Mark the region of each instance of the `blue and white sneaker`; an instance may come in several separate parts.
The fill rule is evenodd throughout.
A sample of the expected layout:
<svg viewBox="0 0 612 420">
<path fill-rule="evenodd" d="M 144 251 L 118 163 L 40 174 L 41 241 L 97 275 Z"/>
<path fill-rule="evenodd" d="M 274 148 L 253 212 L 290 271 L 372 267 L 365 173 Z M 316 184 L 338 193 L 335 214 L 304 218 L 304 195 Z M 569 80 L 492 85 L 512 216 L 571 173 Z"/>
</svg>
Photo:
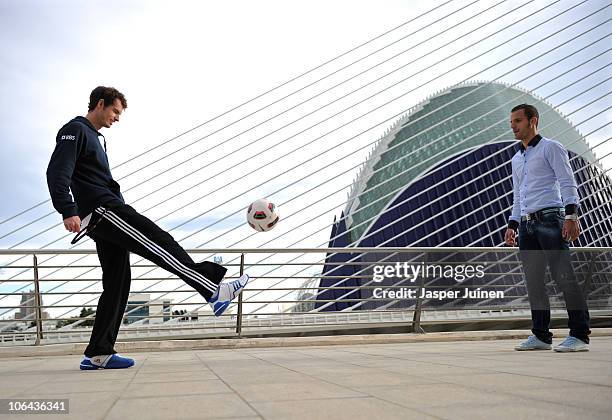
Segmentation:
<svg viewBox="0 0 612 420">
<path fill-rule="evenodd" d="M 519 351 L 542 350 L 550 350 L 552 347 L 552 345 L 544 342 L 539 339 L 534 335 L 530 335 L 527 340 L 523 342 L 516 346 L 515 345 L 515 350 Z"/>
<path fill-rule="evenodd" d="M 589 351 L 589 345 L 583 341 L 579 339 L 572 336 L 568 336 L 558 345 L 554 347 L 554 351 L 559 352 L 574 352 Z"/>
<path fill-rule="evenodd" d="M 120 356 L 116 354 L 110 355 L 103 355 L 95 356 L 90 358 L 86 357 L 81 361 L 80 366 L 80 370 L 114 369 L 118 369 L 129 368 L 135 364 L 134 360 L 130 358 Z"/>
<path fill-rule="evenodd" d="M 229 306 L 232 300 L 236 298 L 242 291 L 247 284 L 250 278 L 247 274 L 244 274 L 237 279 L 230 281 L 220 283 L 217 290 L 209 301 L 209 303 L 213 310 L 214 314 L 218 317 L 222 315 Z"/>
</svg>

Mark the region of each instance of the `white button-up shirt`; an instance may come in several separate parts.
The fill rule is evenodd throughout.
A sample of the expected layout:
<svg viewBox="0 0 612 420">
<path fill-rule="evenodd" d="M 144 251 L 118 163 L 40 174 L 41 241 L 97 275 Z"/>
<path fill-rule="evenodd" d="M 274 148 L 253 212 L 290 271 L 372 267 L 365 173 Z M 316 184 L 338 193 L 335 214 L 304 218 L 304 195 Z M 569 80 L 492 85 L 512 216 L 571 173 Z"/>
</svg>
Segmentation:
<svg viewBox="0 0 612 420">
<path fill-rule="evenodd" d="M 512 158 L 513 202 L 512 212 L 509 219 L 520 223 L 520 217 L 549 207 L 562 207 L 572 204 L 578 205 L 579 199 L 577 186 L 569 160 L 568 152 L 560 142 L 537 135 L 528 144 L 527 150 L 522 147 Z"/>
</svg>

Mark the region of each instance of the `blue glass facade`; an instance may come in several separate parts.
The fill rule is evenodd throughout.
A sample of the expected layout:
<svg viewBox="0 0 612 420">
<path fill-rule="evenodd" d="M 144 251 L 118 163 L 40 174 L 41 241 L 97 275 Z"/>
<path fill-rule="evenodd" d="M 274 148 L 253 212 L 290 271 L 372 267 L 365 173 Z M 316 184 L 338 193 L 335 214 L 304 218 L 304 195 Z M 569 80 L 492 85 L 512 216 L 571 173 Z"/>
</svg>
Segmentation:
<svg viewBox="0 0 612 420">
<path fill-rule="evenodd" d="M 444 106 L 445 100 L 465 95 L 466 89 L 475 89 L 484 84 L 473 84 L 449 90 L 439 97 L 430 99 L 398 127 L 373 156 L 370 165 L 371 171 L 356 183 L 357 192 L 352 194 L 354 200 L 334 224 L 329 246 L 390 247 L 481 247 L 498 246 L 502 241 L 512 203 L 511 158 L 517 152 L 518 143 L 514 140 L 490 140 L 505 134 L 509 112 L 516 102 L 501 108 L 493 120 L 506 118 L 503 128 L 488 129 L 488 135 L 479 135 L 478 142 L 470 141 L 469 147 L 455 148 L 453 153 L 440 153 L 444 157 L 419 174 L 413 171 L 414 158 L 390 164 L 404 153 L 412 153 L 406 147 L 391 149 L 402 138 L 407 138 L 406 130 L 412 118 L 419 114 L 421 125 L 436 124 L 435 116 L 446 119 L 449 111 L 428 110 L 431 121 L 425 120 L 422 113 L 427 107 Z M 612 246 L 612 181 L 594 161 L 594 157 L 577 131 L 551 107 L 531 95 L 519 101 L 535 104 L 541 112 L 548 109 L 548 119 L 558 122 L 541 133 L 567 145 L 580 193 L 583 233 L 574 246 Z M 333 290 L 320 289 L 316 308 L 323 311 L 342 310 L 357 304 L 353 299 L 371 298 L 371 289 L 358 289 L 366 280 L 346 277 L 359 273 L 363 263 L 373 257 L 344 254 L 332 254 L 327 257 L 322 276 L 335 276 L 322 279 L 320 287 L 339 287 Z M 523 91 L 507 89 L 504 85 L 491 84 L 486 86 L 486 92 L 501 92 L 489 106 L 498 105 L 506 96 L 511 99 L 527 95 Z M 360 304 L 359 310 L 381 306 L 380 301 Z M 437 139 L 417 137 L 420 146 Z M 404 169 L 413 170 L 410 175 L 397 177 L 402 171 L 402 164 Z M 468 107 L 471 102 L 467 100 L 455 106 L 459 109 Z M 457 142 L 472 132 L 463 128 Z M 385 182 L 385 177 L 396 177 L 393 185 Z M 384 184 L 387 197 L 375 187 Z M 461 126 L 465 120 L 455 119 L 454 126 Z M 446 125 L 445 131 L 452 132 L 454 127 Z M 545 126 L 547 121 L 541 119 L 540 124 Z M 559 138 L 552 136 L 555 132 L 560 134 Z M 425 160 L 430 153 L 420 156 Z M 367 205 L 377 200 L 376 205 Z M 386 168 L 394 168 L 390 173 Z"/>
</svg>

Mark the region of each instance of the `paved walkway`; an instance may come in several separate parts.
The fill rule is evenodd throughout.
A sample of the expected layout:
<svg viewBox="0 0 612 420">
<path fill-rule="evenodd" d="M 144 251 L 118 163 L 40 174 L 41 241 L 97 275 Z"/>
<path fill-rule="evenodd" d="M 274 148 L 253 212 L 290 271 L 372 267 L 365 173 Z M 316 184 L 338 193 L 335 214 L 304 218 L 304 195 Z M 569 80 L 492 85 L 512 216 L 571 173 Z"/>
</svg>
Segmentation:
<svg viewBox="0 0 612 420">
<path fill-rule="evenodd" d="M 198 418 L 333 419 L 412 419 L 445 418 L 454 419 L 581 418 L 612 419 L 612 336 L 593 339 L 592 350 L 586 353 L 558 354 L 551 351 L 523 353 L 513 351 L 514 340 L 356 345 L 324 347 L 234 349 L 132 353 L 137 361 L 136 367 L 121 371 L 78 371 L 79 356 L 0 358 L 0 394 L 5 398 L 69 398 L 70 414 L 54 416 L 61 419 L 120 419 L 135 418 L 158 419 Z M 0 415 L 0 418 L 25 419 L 26 415 Z M 38 419 L 52 417 L 37 415 Z"/>
</svg>

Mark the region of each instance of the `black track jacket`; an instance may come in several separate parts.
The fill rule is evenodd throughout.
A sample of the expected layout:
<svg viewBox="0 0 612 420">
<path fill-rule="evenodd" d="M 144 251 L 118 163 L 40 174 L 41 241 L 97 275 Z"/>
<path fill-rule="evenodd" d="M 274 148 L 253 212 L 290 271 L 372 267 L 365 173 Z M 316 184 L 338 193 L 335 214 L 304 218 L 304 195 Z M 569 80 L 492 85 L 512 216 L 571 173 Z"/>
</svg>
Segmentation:
<svg viewBox="0 0 612 420">
<path fill-rule="evenodd" d="M 112 178 L 105 149 L 100 143 L 99 136 L 103 137 L 85 117 L 80 116 L 71 120 L 59 130 L 56 139 L 56 146 L 49 163 L 46 174 L 48 187 L 54 207 L 65 219 L 78 214 L 81 219 L 93 211 L 96 207 L 114 202 L 124 203 L 119 184 Z M 74 196 L 74 202 L 70 193 L 70 189 Z"/>
</svg>

